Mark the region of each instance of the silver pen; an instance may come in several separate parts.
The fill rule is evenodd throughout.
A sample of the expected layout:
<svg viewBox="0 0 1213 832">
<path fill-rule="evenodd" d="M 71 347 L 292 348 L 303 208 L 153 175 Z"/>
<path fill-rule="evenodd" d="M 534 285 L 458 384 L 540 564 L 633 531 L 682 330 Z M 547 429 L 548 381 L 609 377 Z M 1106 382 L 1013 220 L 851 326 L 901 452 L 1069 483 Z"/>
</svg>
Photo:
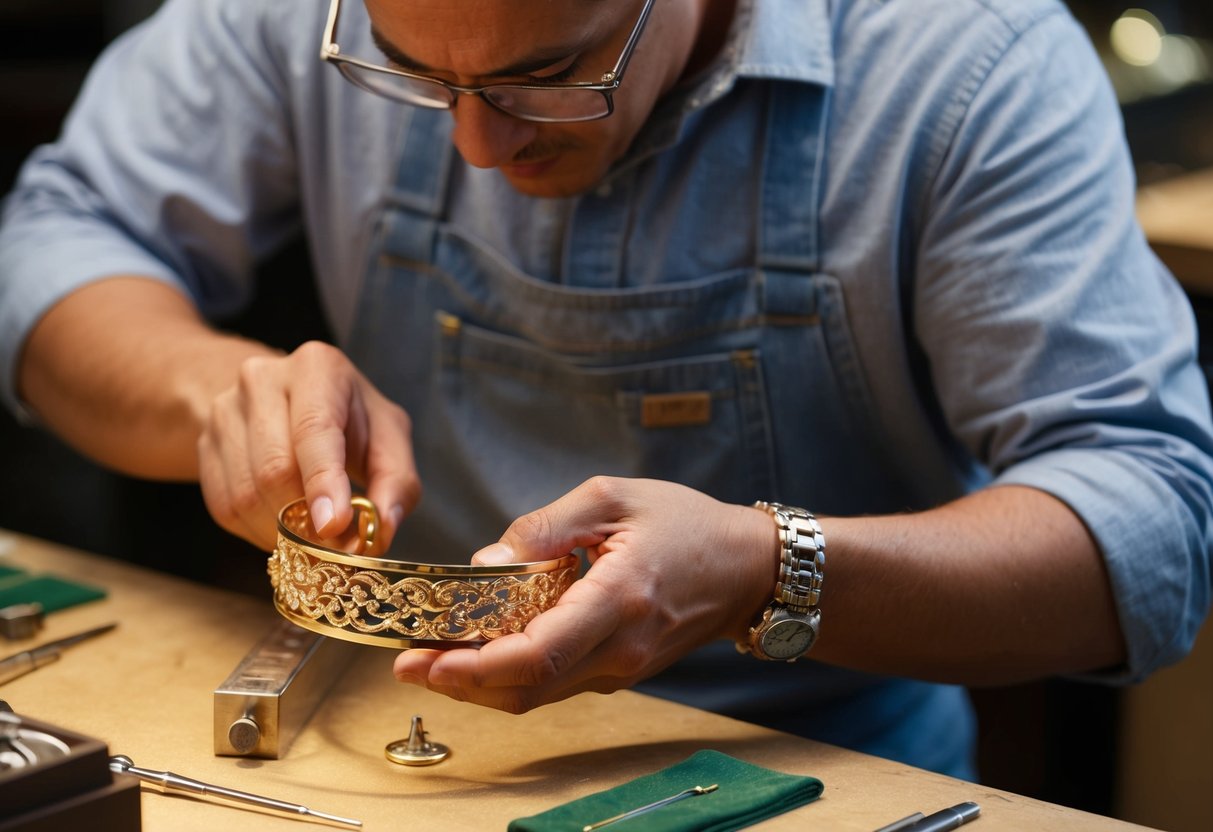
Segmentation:
<svg viewBox="0 0 1213 832">
<path fill-rule="evenodd" d="M 916 812 L 912 814 L 879 828 L 874 832 L 903 832 L 913 824 L 925 817 L 922 812 Z"/>
<path fill-rule="evenodd" d="M 920 812 L 905 818 L 876 831 L 889 830 L 896 830 L 896 832 L 946 832 L 957 828 L 977 818 L 980 814 L 980 806 L 974 802 L 964 802 L 924 817 Z"/>
</svg>

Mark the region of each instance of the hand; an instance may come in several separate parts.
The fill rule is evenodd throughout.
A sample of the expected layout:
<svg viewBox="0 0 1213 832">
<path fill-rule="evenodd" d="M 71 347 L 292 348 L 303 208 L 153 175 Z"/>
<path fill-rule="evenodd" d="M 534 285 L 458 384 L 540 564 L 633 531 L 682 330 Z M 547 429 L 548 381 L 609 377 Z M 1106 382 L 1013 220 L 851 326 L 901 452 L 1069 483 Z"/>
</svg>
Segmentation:
<svg viewBox="0 0 1213 832">
<path fill-rule="evenodd" d="M 275 546 L 277 513 L 290 501 L 306 495 L 313 524 L 323 539 L 334 539 L 347 530 L 352 521 L 351 478 L 365 485 L 367 495 L 381 511 L 381 528 L 376 538 L 376 551 L 384 551 L 404 517 L 419 500 L 420 487 L 412 455 L 409 420 L 403 409 L 383 397 L 337 348 L 314 341 L 285 356 L 249 358 L 242 364 L 238 383 L 215 398 L 198 443 L 200 481 L 207 508 L 220 526 L 268 551 Z"/>
<path fill-rule="evenodd" d="M 592 479 L 547 507 L 514 521 L 499 542 L 476 553 L 472 561 L 481 564 L 548 560 L 585 546 L 591 566 L 553 608 L 533 619 L 523 632 L 495 639 L 478 650 L 410 650 L 399 655 L 393 667 L 397 678 L 461 699 L 518 714 L 584 691 L 613 692 L 651 676 L 691 650 L 719 637 L 741 637 L 772 594 L 779 560 L 776 529 L 767 513 L 749 507 L 725 504 L 685 487 L 667 482 L 599 477 Z"/>
</svg>

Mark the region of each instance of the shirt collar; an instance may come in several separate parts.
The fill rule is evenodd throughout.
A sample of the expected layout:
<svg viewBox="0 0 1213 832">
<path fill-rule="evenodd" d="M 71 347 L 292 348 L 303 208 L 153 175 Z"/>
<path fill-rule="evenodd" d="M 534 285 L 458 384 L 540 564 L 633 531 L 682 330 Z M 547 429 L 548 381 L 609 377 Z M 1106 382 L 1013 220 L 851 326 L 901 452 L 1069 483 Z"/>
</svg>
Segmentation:
<svg viewBox="0 0 1213 832">
<path fill-rule="evenodd" d="M 704 107 L 730 91 L 738 79 L 784 80 L 831 86 L 834 80 L 834 71 L 829 0 L 738 0 L 728 38 L 715 62 L 696 78 L 672 96 L 683 114 Z"/>
<path fill-rule="evenodd" d="M 738 0 L 738 22 L 743 24 L 740 33 L 740 46 L 736 53 L 734 72 L 737 77 L 745 77 L 799 81 L 830 86 L 835 78 L 831 40 L 832 29 L 829 0 Z"/>
<path fill-rule="evenodd" d="M 612 175 L 677 142 L 688 117 L 730 92 L 738 79 L 779 80 L 831 86 L 834 80 L 834 69 L 830 4 L 833 0 L 738 0 L 726 42 L 716 60 L 696 77 L 670 93 L 659 105 L 629 151 L 614 166 Z"/>
</svg>

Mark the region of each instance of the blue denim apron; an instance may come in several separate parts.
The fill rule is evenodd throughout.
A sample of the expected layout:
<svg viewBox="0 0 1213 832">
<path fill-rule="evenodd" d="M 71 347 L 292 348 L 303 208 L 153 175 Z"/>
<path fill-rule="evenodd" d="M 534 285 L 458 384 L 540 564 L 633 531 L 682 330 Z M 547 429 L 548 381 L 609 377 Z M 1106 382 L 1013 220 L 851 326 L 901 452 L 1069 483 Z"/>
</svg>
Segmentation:
<svg viewBox="0 0 1213 832">
<path fill-rule="evenodd" d="M 380 219 L 349 353 L 381 390 L 409 411 L 424 497 L 393 548 L 400 558 L 464 563 L 473 551 L 497 539 L 510 522 L 599 474 L 674 480 L 733 504 L 768 499 L 809 507 L 823 514 L 904 510 L 914 487 L 899 481 L 868 416 L 871 408 L 851 340 L 839 280 L 820 271 L 819 206 L 828 92 L 801 84 L 771 84 L 754 120 L 755 159 L 736 156 L 737 132 L 696 134 L 694 154 L 673 149 L 644 160 L 640 167 L 692 165 L 696 154 L 715 155 L 762 170 L 754 208 L 740 220 L 756 242 L 751 262 L 730 264 L 697 278 L 613 286 L 627 228 L 629 187 L 617 187 L 618 199 L 578 200 L 566 234 L 592 243 L 602 256 L 579 258 L 582 270 L 560 283 L 529 276 L 474 234 L 447 222 L 453 167 L 449 114 L 422 110 L 409 113 L 397 179 Z M 967 700 L 958 689 L 867 676 L 803 661 L 793 665 L 758 662 L 721 643 L 700 650 L 640 689 L 737 717 L 964 776 L 972 732 Z M 721 205 L 678 205 L 708 235 L 739 220 L 721 215 Z"/>
</svg>

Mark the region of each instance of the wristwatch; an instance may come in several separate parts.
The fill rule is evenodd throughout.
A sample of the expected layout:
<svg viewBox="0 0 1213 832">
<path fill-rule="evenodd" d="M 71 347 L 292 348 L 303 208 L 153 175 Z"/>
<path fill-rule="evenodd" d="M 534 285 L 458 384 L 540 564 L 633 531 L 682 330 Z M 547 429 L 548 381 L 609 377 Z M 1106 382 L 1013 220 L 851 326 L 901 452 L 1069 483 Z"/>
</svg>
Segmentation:
<svg viewBox="0 0 1213 832">
<path fill-rule="evenodd" d="M 748 643 L 737 642 L 736 647 L 741 653 L 749 653 L 760 659 L 793 662 L 807 653 L 816 641 L 819 632 L 821 615 L 818 605 L 821 591 L 825 558 L 825 539 L 819 523 L 813 514 L 803 509 L 760 501 L 753 506 L 767 511 L 773 518 L 778 528 L 781 549 L 779 574 L 773 599 L 749 632 Z"/>
</svg>

